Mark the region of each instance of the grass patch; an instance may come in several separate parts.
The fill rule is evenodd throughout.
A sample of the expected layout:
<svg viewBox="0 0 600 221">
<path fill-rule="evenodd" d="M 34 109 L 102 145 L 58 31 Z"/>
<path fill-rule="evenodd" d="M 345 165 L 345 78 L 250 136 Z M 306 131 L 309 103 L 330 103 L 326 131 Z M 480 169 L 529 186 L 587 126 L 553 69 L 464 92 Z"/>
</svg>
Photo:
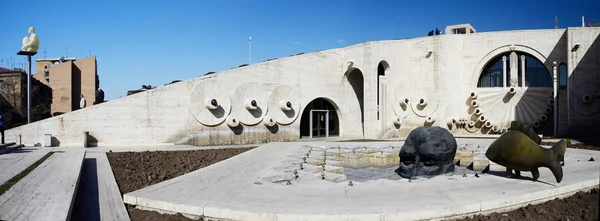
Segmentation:
<svg viewBox="0 0 600 221">
<path fill-rule="evenodd" d="M 4 184 L 0 185 L 0 195 L 4 194 L 7 190 L 8 190 L 19 181 L 27 175 L 42 163 L 51 156 L 54 152 L 49 152 L 44 156 L 31 165 L 20 173 L 16 175 L 6 182 Z"/>
</svg>

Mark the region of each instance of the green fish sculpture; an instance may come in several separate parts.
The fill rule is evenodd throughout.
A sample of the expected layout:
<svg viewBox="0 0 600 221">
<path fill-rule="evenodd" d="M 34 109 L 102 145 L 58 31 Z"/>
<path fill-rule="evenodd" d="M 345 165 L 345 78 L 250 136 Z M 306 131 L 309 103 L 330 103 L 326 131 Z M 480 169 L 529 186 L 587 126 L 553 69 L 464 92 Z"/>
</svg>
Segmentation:
<svg viewBox="0 0 600 221">
<path fill-rule="evenodd" d="M 501 136 L 491 144 L 486 152 L 486 157 L 493 162 L 506 167 L 506 177 L 512 177 L 512 170 L 515 170 L 517 176 L 520 176 L 520 171 L 530 171 L 535 182 L 539 177 L 539 167 L 546 167 L 550 169 L 559 184 L 563 177 L 562 167 L 560 162 L 563 158 L 566 151 L 566 143 L 564 139 L 557 143 L 550 149 L 545 148 L 539 145 L 526 134 L 518 130 L 510 130 Z"/>
<path fill-rule="evenodd" d="M 522 132 L 530 137 L 536 144 L 540 144 L 542 140 L 542 138 L 527 124 L 523 123 L 519 121 L 512 121 L 511 123 L 510 130 L 517 130 Z"/>
</svg>

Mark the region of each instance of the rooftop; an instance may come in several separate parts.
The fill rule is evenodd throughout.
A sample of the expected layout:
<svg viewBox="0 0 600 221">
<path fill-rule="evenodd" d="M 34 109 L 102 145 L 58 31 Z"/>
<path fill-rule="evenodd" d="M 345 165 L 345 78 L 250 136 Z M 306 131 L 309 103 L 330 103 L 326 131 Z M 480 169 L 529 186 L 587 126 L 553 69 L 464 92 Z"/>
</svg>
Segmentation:
<svg viewBox="0 0 600 221">
<path fill-rule="evenodd" d="M 1 74 L 8 73 L 25 73 L 24 70 L 23 70 L 19 68 L 9 69 L 1 67 L 0 68 L 0 72 Z"/>
</svg>

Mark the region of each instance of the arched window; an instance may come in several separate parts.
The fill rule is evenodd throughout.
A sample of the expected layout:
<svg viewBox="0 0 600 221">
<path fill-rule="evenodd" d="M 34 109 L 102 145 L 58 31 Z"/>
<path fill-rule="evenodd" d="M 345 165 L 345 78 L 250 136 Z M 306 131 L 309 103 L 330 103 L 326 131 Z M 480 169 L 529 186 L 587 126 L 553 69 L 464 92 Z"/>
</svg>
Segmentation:
<svg viewBox="0 0 600 221">
<path fill-rule="evenodd" d="M 525 86 L 530 87 L 552 87 L 551 75 L 543 63 L 531 55 L 523 52 L 508 52 L 501 54 L 491 60 L 484 68 L 478 81 L 477 87 L 502 87 L 506 81 L 506 87 L 515 86 L 523 86 L 523 74 L 525 74 Z M 515 85 L 511 85 L 511 72 L 516 75 L 514 81 Z M 506 72 L 506 79 L 503 79 L 504 72 Z M 525 70 L 523 70 L 523 62 L 525 62 Z M 514 61 L 511 61 L 511 57 Z"/>
<path fill-rule="evenodd" d="M 559 70 L 559 88 L 564 89 L 566 89 L 567 85 L 567 67 L 563 62 L 561 65 L 560 63 Z"/>
</svg>

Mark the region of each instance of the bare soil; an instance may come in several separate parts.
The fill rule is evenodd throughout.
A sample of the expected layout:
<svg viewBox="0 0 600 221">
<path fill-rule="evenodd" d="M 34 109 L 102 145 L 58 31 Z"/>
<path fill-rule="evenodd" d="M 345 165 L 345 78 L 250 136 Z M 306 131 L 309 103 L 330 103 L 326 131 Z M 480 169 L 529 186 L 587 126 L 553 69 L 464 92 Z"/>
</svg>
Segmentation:
<svg viewBox="0 0 600 221">
<path fill-rule="evenodd" d="M 123 194 L 137 190 L 196 170 L 213 164 L 229 158 L 254 148 L 255 147 L 248 147 L 244 148 L 234 148 L 184 151 L 156 151 L 134 152 L 115 152 L 107 153 L 107 155 L 121 193 Z M 128 206 L 127 210 L 132 221 L 141 220 L 147 221 L 184 220 L 191 220 L 180 214 L 173 215 L 161 214 L 157 212 L 138 210 L 132 207 Z"/>
<path fill-rule="evenodd" d="M 542 204 L 534 205 L 529 205 L 516 210 L 505 213 L 495 213 L 485 216 L 479 215 L 474 217 L 457 220 L 460 221 L 530 221 L 556 221 L 560 220 L 579 221 L 594 221 L 598 220 L 599 199 L 599 193 L 598 189 L 594 189 L 588 193 L 580 192 L 570 197 L 562 199 L 555 199 Z"/>
</svg>

